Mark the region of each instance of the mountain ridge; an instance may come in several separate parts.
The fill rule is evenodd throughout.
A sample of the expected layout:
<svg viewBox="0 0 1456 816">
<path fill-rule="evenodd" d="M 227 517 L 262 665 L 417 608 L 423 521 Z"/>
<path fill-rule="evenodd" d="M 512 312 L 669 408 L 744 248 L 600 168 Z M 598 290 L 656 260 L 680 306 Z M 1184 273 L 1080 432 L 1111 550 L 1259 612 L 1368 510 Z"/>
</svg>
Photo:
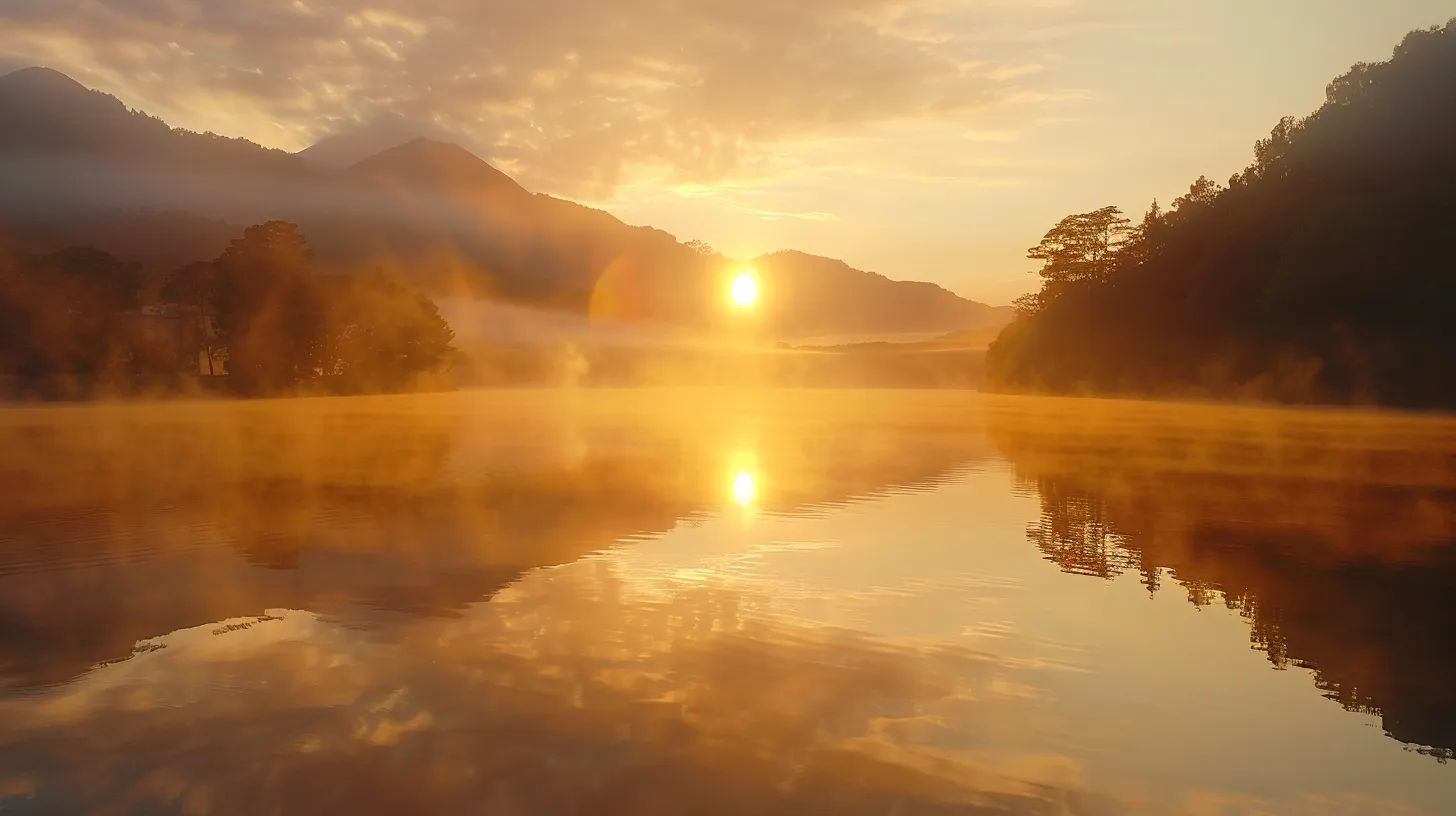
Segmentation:
<svg viewBox="0 0 1456 816">
<path fill-rule="evenodd" d="M 451 141 L 442 129 L 430 123 L 415 122 L 396 114 L 382 116 L 347 129 L 330 132 L 293 155 L 322 168 L 340 170 L 410 141 L 422 137 L 444 142 Z"/>
<path fill-rule="evenodd" d="M 531 195 L 528 191 L 508 175 L 460 145 L 423 137 L 417 138 L 369 156 L 345 168 L 341 172 L 349 177 L 366 179 L 376 182 L 420 188 L 442 188 L 465 191 L 484 192 L 500 195 Z"/>
<path fill-rule="evenodd" d="M 242 139 L 178 129 L 48 68 L 31 68 L 0 76 L 0 225 L 17 234 L 45 200 L 51 221 L 81 209 L 94 221 L 103 211 L 176 211 L 233 225 L 279 219 L 298 223 L 326 266 L 339 270 L 384 269 L 412 279 L 433 290 L 463 291 L 496 299 L 589 313 L 593 318 L 702 326 L 725 320 L 721 279 L 742 262 L 697 252 L 661 229 L 626 224 L 611 213 L 529 190 L 466 148 L 426 136 L 415 137 L 337 170 L 309 160 L 305 154 L 273 150 Z M 963 330 L 1005 321 L 1004 310 L 968 300 L 930 282 L 900 281 L 793 249 L 753 259 L 767 291 L 780 294 L 756 321 L 763 330 L 782 335 Z"/>
</svg>

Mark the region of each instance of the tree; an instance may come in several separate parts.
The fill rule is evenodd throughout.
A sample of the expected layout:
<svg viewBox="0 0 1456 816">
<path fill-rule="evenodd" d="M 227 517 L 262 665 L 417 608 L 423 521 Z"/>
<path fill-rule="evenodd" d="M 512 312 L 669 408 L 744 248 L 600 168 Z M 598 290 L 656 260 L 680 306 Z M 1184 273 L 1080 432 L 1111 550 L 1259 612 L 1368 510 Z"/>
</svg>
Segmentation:
<svg viewBox="0 0 1456 816">
<path fill-rule="evenodd" d="M 1145 213 L 1141 222 L 1131 229 L 1119 253 L 1118 262 L 1124 265 L 1133 265 L 1145 263 L 1158 252 L 1166 236 L 1169 213 L 1164 211 L 1155 198 Z"/>
<path fill-rule="evenodd" d="M 64 249 L 39 259 L 39 270 L 44 274 L 54 273 L 62 276 L 73 294 L 79 296 L 71 300 L 71 308 L 96 315 L 112 315 L 138 308 L 141 283 L 140 265 L 133 262 L 125 261 L 92 246 L 78 246 Z"/>
<path fill-rule="evenodd" d="M 1412 33 L 1385 63 L 1357 65 L 1329 86 L 1325 104 L 1306 118 L 1285 117 L 1255 146 L 1253 163 L 1231 179 L 1228 189 L 1202 176 L 1164 213 L 1154 208 L 1131 233 L 1112 207 L 1063 219 L 1029 255 L 1042 261 L 1043 290 L 1017 303 L 1019 316 L 988 351 L 987 382 L 997 387 L 1062 391 L 1448 407 L 1456 405 L 1456 324 L 1456 269 L 1445 236 L 1456 213 L 1456 24 Z"/>
<path fill-rule="evenodd" d="M 414 386 L 416 376 L 443 368 L 454 356 L 453 333 L 430 298 L 378 274 L 369 277 L 315 275 L 312 253 L 295 225 L 276 221 L 250 227 L 213 261 L 187 264 L 168 277 L 160 291 L 165 301 L 194 308 L 214 321 L 216 335 L 203 340 L 209 352 L 221 356 L 234 387 L 241 394 L 281 393 L 315 380 L 327 388 L 349 391 L 394 391 Z M 0 251 L 0 387 L 43 396 L 84 396 L 100 387 L 125 386 L 140 374 L 177 374 L 176 342 L 161 323 L 136 320 L 142 279 L 139 266 L 90 247 L 75 247 L 42 257 Z"/>
<path fill-rule="evenodd" d="M 210 261 L 201 261 L 188 264 L 175 271 L 163 284 L 161 294 L 165 301 L 197 309 L 201 321 L 200 346 L 195 351 L 206 351 L 209 376 L 214 374 L 214 360 L 225 350 L 213 332 L 218 291 L 217 264 Z"/>
<path fill-rule="evenodd" d="M 241 238 L 234 239 L 214 263 L 216 325 L 220 342 L 227 347 L 227 370 L 243 393 L 262 393 L 286 390 L 318 375 L 325 309 L 311 278 L 313 255 L 295 224 L 273 221 L 247 228 Z"/>
<path fill-rule="evenodd" d="M 1268 138 L 1258 141 L 1255 146 L 1255 163 L 1245 174 L 1259 178 L 1281 178 L 1287 173 L 1287 160 L 1291 145 L 1305 125 L 1302 121 L 1294 117 L 1283 117 L 1275 127 Z"/>
<path fill-rule="evenodd" d="M 1108 206 L 1092 212 L 1067 216 L 1048 232 L 1039 244 L 1028 251 L 1028 258 L 1045 262 L 1038 272 L 1049 284 L 1092 282 L 1104 280 L 1113 268 L 1118 251 L 1132 234 L 1131 223 L 1116 206 Z"/>
<path fill-rule="evenodd" d="M 277 393 L 316 379 L 322 387 L 352 392 L 396 391 L 409 387 L 416 376 L 440 368 L 453 354 L 453 333 L 429 298 L 382 276 L 332 276 L 313 273 L 313 254 L 295 225 L 276 221 L 250 227 L 211 264 L 190 265 L 173 277 L 168 290 L 214 312 L 220 343 L 225 347 L 227 371 L 242 394 Z"/>
<path fill-rule="evenodd" d="M 1172 211 L 1176 213 L 1184 213 L 1195 208 L 1211 206 L 1217 199 L 1224 189 L 1218 183 L 1211 180 L 1206 176 L 1200 176 L 1190 187 L 1188 193 L 1173 200 Z"/>
<path fill-rule="evenodd" d="M 1043 267 L 1036 272 L 1044 279 L 1042 290 L 1017 299 L 1013 305 L 1018 314 L 1029 316 L 1042 312 L 1071 285 L 1096 283 L 1105 280 L 1116 265 L 1119 253 L 1135 235 L 1130 221 L 1113 205 L 1094 211 L 1065 217 L 1045 235 L 1038 245 L 1028 250 L 1027 258 L 1043 261 Z"/>
<path fill-rule="evenodd" d="M 323 369 L 337 389 L 352 392 L 392 391 L 407 388 L 416 375 L 440 369 L 453 354 L 452 342 L 455 335 L 429 298 L 377 274 L 369 277 L 320 278 L 329 316 L 324 346 Z"/>
<path fill-rule="evenodd" d="M 127 315 L 138 306 L 141 283 L 140 265 L 122 260 L 93 247 L 83 245 L 40 256 L 11 255 L 0 272 L 0 371 L 26 388 L 53 395 L 84 393 L 101 386 L 121 385 L 135 351 L 137 338 Z"/>
</svg>

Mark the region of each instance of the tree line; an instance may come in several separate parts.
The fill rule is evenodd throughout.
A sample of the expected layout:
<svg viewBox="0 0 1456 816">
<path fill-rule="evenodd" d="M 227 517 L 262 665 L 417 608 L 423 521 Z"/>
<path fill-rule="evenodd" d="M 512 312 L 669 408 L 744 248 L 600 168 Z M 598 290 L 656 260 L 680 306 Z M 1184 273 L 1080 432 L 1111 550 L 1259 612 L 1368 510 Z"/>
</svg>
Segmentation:
<svg viewBox="0 0 1456 816">
<path fill-rule="evenodd" d="M 1325 104 L 1308 118 L 1285 118 L 1255 148 L 1255 162 L 1222 185 L 1202 176 L 1164 210 L 1156 201 L 1136 223 L 1113 206 L 1067 216 L 1027 254 L 1039 262 L 1042 287 L 1016 303 L 1018 315 L 988 351 L 988 386 L 997 390 L 1232 398 L 1293 402 L 1364 403 L 1421 407 L 1456 406 L 1456 319 L 1456 257 L 1448 243 L 1456 228 L 1456 26 L 1452 23 L 1410 33 L 1387 62 L 1357 65 L 1329 85 Z"/>
<path fill-rule="evenodd" d="M 145 280 L 140 266 L 93 247 L 73 247 L 50 253 L 0 252 L 0 394 L 7 397 L 81 398 L 159 388 L 187 388 L 204 374 L 232 393 L 249 396 L 308 392 L 351 393 L 408 390 L 423 376 L 444 370 L 454 357 L 453 332 L 428 297 L 381 275 L 326 275 L 315 272 L 312 252 L 295 224 L 275 221 L 249 227 L 214 260 L 189 264 L 168 275 L 156 299 L 170 306 L 174 324 L 166 331 L 155 331 L 164 316 L 142 314 Z"/>
</svg>

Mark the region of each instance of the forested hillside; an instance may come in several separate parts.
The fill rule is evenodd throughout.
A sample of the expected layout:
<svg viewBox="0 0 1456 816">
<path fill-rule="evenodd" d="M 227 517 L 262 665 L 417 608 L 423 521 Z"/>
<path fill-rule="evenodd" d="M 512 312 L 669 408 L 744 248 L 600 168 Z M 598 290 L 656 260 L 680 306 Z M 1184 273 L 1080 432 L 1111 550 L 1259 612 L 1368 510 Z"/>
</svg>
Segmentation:
<svg viewBox="0 0 1456 816">
<path fill-rule="evenodd" d="M 1017 302 L 1019 315 L 990 349 L 988 377 L 995 389 L 1434 407 L 1456 405 L 1456 255 L 1450 244 L 1456 233 L 1456 26 L 1456 21 L 1408 35 L 1388 62 L 1357 65 L 1328 86 L 1326 103 L 1308 118 L 1285 118 L 1256 146 L 1254 163 L 1223 186 L 1203 177 L 1165 210 L 1156 203 L 1137 224 L 1113 207 L 1067 217 L 1028 256 L 1041 262 L 1042 290 Z"/>
</svg>

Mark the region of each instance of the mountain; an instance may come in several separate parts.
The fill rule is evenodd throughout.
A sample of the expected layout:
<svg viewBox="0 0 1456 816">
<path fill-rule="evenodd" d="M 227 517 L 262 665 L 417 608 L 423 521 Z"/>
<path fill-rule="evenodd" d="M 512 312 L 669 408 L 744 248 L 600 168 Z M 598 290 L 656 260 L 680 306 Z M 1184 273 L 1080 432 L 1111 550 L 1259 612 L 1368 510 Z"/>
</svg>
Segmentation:
<svg viewBox="0 0 1456 816">
<path fill-rule="evenodd" d="M 431 123 L 419 123 L 398 115 L 386 115 L 351 129 L 330 134 L 296 155 L 313 165 L 324 168 L 338 170 L 354 165 L 365 159 L 420 138 L 427 138 L 437 141 L 448 141 L 448 135 Z"/>
<path fill-rule="evenodd" d="M 418 138 L 362 160 L 345 170 L 347 176 L 395 186 L 456 190 L 470 194 L 513 196 L 529 195 L 526 190 L 509 177 L 458 145 L 439 142 L 428 138 Z"/>
<path fill-rule="evenodd" d="M 86 88 L 60 72 L 38 67 L 23 69 L 0 77 L 0 108 L 6 115 L 0 118 L 0 145 L 7 153 L 37 150 L 60 153 L 127 154 L 138 156 L 159 145 L 170 135 L 170 129 L 159 120 L 129 111 L 118 99 Z"/>
<path fill-rule="evenodd" d="M 233 173 L 297 174 L 309 166 L 302 160 L 283 151 L 265 148 L 244 139 L 172 128 L 160 119 L 132 110 L 115 97 L 88 89 L 58 71 L 45 68 L 27 68 L 0 77 L 0 159 L 60 157 L 120 160 L 187 170 L 225 169 Z"/>
<path fill-rule="evenodd" d="M 276 219 L 298 223 L 326 272 L 388 270 L 436 292 L 461 293 L 588 314 L 592 319 L 704 327 L 727 321 L 723 290 L 737 265 L 729 259 L 700 254 L 661 230 L 625 224 L 608 213 L 530 191 L 463 147 L 427 137 L 408 138 L 350 163 L 353 152 L 391 142 L 411 128 L 398 120 L 355 136 L 340 133 L 297 155 L 265 148 L 245 140 L 177 129 L 46 68 L 30 68 L 0 77 L 0 238 L 51 249 L 58 242 L 89 243 L 148 263 L 154 273 L 213 256 L 245 225 Z M 755 260 L 766 295 L 755 327 L 779 337 L 947 332 L 1004 322 L 999 312 L 930 284 L 893 281 L 828 259 L 787 251 Z"/>
<path fill-rule="evenodd" d="M 933 283 L 895 281 L 878 274 L 854 269 L 844 262 L 795 251 L 781 251 L 753 260 L 764 294 L 764 317 L 782 335 L 807 338 L 838 335 L 905 334 L 933 331 L 932 327 L 957 327 L 963 329 L 1003 323 L 1009 318 L 1005 311 L 964 299 Z"/>
</svg>

